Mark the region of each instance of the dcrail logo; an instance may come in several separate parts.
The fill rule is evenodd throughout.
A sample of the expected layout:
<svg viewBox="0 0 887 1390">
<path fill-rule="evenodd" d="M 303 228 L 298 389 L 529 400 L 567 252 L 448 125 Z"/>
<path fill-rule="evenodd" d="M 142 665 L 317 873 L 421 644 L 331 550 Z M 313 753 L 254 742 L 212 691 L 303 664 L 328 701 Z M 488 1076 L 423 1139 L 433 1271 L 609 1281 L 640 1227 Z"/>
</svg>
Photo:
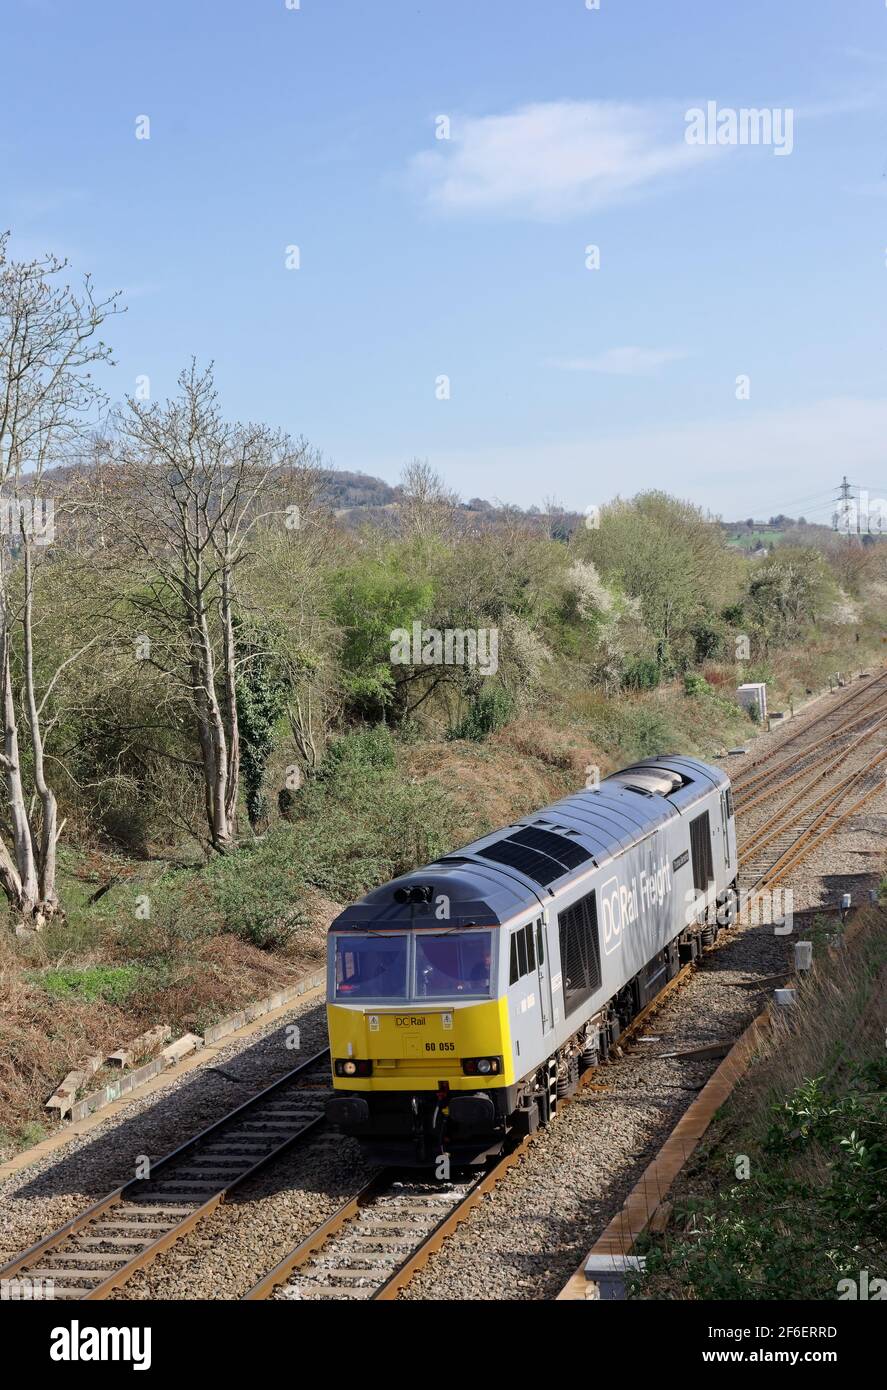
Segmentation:
<svg viewBox="0 0 887 1390">
<path fill-rule="evenodd" d="M 693 145 L 724 146 L 771 145 L 776 156 L 790 155 L 793 149 L 793 109 L 719 108 L 716 101 L 708 101 L 705 108 L 691 108 L 685 114 L 685 143 Z"/>
<path fill-rule="evenodd" d="M 606 955 L 621 947 L 623 930 L 661 907 L 672 890 L 672 881 L 670 868 L 667 857 L 649 870 L 641 869 L 639 877 L 633 875 L 629 886 L 614 875 L 603 884 L 600 890 L 601 898 L 604 944 Z"/>
<path fill-rule="evenodd" d="M 448 665 L 465 665 L 476 668 L 482 676 L 497 674 L 498 666 L 498 629 L 438 629 L 424 628 L 420 622 L 414 620 L 411 630 L 403 628 L 392 631 L 390 635 L 391 648 L 390 659 L 392 664 L 417 666 Z"/>
<path fill-rule="evenodd" d="M 73 1320 L 68 1327 L 60 1326 L 54 1328 L 51 1333 L 50 1358 L 55 1361 L 132 1361 L 134 1371 L 147 1370 L 151 1365 L 151 1328 L 81 1327 L 79 1321 Z"/>
</svg>

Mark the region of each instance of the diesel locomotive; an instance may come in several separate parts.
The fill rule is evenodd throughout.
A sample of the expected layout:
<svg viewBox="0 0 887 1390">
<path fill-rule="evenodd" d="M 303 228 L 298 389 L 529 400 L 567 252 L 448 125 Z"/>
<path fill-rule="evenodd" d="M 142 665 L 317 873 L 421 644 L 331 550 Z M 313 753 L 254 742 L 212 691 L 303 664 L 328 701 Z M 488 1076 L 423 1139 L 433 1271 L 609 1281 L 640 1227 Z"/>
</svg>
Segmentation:
<svg viewBox="0 0 887 1390">
<path fill-rule="evenodd" d="M 327 1013 L 335 1095 L 326 1108 L 330 1122 L 361 1141 L 376 1162 L 410 1166 L 433 1166 L 443 1153 L 456 1164 L 477 1164 L 500 1151 L 510 1134 L 529 1134 L 554 1119 L 558 1103 L 577 1087 L 581 1071 L 604 1060 L 628 1023 L 680 969 L 734 919 L 738 899 L 735 827 L 730 781 L 723 771 L 691 757 L 662 755 L 642 761 L 371 892 L 336 918 L 329 929 Z"/>
</svg>

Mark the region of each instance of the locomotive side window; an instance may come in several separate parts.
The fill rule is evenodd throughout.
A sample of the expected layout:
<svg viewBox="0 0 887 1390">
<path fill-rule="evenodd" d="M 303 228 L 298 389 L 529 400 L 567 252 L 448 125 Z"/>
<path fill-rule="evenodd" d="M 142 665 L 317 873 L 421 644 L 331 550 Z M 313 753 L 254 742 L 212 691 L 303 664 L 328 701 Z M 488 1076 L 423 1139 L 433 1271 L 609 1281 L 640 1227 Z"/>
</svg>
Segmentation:
<svg viewBox="0 0 887 1390">
<path fill-rule="evenodd" d="M 524 929 L 524 933 L 526 938 L 526 943 L 528 966 L 528 971 L 535 971 L 536 965 L 532 924 L 528 924 Z"/>
<path fill-rule="evenodd" d="M 514 935 L 517 942 L 517 947 L 519 966 L 519 974 L 522 978 L 528 971 L 526 937 L 525 929 L 522 928 Z"/>
<path fill-rule="evenodd" d="M 734 814 L 734 808 L 732 786 L 728 785 L 725 792 L 727 814 L 728 818 L 733 818 Z"/>
<path fill-rule="evenodd" d="M 536 956 L 533 932 L 533 923 L 518 929 L 512 934 L 510 944 L 510 959 L 509 984 L 512 985 L 536 969 Z"/>
<path fill-rule="evenodd" d="M 542 921 L 540 918 L 536 924 L 536 937 L 538 964 L 541 968 L 545 963 L 544 938 L 543 933 Z"/>
<path fill-rule="evenodd" d="M 590 998 L 601 985 L 600 949 L 595 891 L 591 892 L 560 913 L 558 919 L 565 1011 L 568 1015 Z"/>
<path fill-rule="evenodd" d="M 690 830 L 691 852 L 694 886 L 697 891 L 705 893 L 714 879 L 709 818 L 709 812 L 705 812 L 690 822 Z"/>
</svg>

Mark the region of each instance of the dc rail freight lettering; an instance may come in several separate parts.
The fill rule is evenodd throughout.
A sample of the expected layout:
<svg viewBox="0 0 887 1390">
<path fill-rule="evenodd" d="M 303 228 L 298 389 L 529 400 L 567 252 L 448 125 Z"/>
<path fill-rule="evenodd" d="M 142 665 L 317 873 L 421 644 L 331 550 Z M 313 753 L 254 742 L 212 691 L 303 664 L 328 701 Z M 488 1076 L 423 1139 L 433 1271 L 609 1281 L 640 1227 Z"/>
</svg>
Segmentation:
<svg viewBox="0 0 887 1390">
<path fill-rule="evenodd" d="M 605 1059 L 630 1020 L 735 917 L 738 900 L 735 826 L 730 780 L 721 770 L 689 757 L 662 755 L 634 764 L 599 783 L 373 891 L 334 920 L 328 938 L 328 1021 L 335 1096 L 328 1104 L 328 1120 L 363 1143 L 374 1160 L 384 1163 L 431 1167 L 444 1152 L 453 1163 L 474 1164 L 500 1152 L 510 1134 L 525 1135 L 552 1121 L 559 1101 L 576 1090 L 582 1070 Z"/>
</svg>

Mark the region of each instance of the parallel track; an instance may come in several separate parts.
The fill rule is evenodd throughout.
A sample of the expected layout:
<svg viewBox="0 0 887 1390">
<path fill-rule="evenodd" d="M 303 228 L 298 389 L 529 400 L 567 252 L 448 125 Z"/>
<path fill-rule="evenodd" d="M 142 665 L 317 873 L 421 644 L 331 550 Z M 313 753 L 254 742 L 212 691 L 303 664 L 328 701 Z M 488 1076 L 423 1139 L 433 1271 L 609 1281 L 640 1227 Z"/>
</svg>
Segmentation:
<svg viewBox="0 0 887 1390">
<path fill-rule="evenodd" d="M 51 1281 L 53 1299 L 100 1300 L 127 1282 L 132 1275 L 189 1232 L 242 1183 L 295 1144 L 325 1125 L 324 1102 L 332 1092 L 329 1081 L 329 1052 L 328 1048 L 310 1057 L 267 1088 L 159 1160 L 151 1163 L 148 1177 L 132 1179 L 0 1269 L 0 1280 Z"/>
<path fill-rule="evenodd" d="M 856 715 L 869 708 L 887 692 L 887 678 L 884 671 L 879 671 L 875 675 L 862 678 L 845 696 L 839 697 L 829 707 L 810 720 L 805 721 L 803 727 L 791 735 L 779 741 L 778 745 L 745 767 L 733 780 L 735 794 L 738 800 L 750 785 L 757 783 L 765 776 L 770 776 L 773 771 L 756 774 L 756 769 L 765 768 L 789 748 L 801 741 L 807 740 L 812 733 L 835 723 L 839 730 L 847 727 L 848 710 L 863 696 L 871 696 L 861 705 L 851 712 Z M 822 745 L 835 731 L 831 730 L 807 748 L 808 752 Z"/>
<path fill-rule="evenodd" d="M 737 812 L 747 830 L 739 848 L 739 865 L 744 885 L 744 898 L 785 883 L 787 877 L 827 839 L 835 830 L 883 789 L 887 751 L 887 678 L 880 672 L 838 705 L 791 737 L 795 750 L 791 758 L 783 759 L 784 741 L 753 766 L 761 770 L 734 781 Z M 820 732 L 827 721 L 832 726 L 824 737 Z"/>
</svg>

